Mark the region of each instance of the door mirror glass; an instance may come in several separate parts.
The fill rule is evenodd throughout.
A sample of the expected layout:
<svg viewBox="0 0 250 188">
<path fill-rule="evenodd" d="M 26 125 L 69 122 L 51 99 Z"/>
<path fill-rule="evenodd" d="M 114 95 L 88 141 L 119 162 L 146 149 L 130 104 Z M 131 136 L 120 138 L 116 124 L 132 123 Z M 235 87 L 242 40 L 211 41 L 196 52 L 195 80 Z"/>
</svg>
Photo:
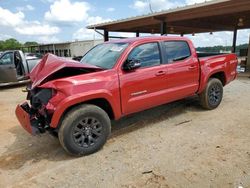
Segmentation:
<svg viewBox="0 0 250 188">
<path fill-rule="evenodd" d="M 126 61 L 123 66 L 123 70 L 128 71 L 134 70 L 140 67 L 141 67 L 141 63 L 140 60 L 132 59 L 130 60 L 126 60 Z"/>
</svg>

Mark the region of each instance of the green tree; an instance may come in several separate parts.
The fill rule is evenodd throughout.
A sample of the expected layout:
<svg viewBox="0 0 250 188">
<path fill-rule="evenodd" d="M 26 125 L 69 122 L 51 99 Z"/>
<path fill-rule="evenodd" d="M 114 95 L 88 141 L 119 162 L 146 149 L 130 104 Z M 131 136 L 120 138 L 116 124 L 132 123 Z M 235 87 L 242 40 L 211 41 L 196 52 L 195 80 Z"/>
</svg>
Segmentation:
<svg viewBox="0 0 250 188">
<path fill-rule="evenodd" d="M 38 45 L 38 43 L 34 41 L 28 41 L 24 43 L 24 46 L 29 46 Z"/>
<path fill-rule="evenodd" d="M 4 41 L 0 40 L 0 51 L 3 51 L 4 49 Z"/>
<path fill-rule="evenodd" d="M 38 43 L 34 41 L 28 41 L 24 43 L 23 46 L 24 48 L 22 49 L 24 52 L 28 52 L 28 48 L 25 48 L 26 47 L 34 46 L 38 45 Z"/>
<path fill-rule="evenodd" d="M 12 38 L 5 40 L 3 43 L 3 50 L 12 50 L 19 49 L 22 45 L 20 42 L 13 38 Z"/>
<path fill-rule="evenodd" d="M 231 51 L 232 47 L 233 46 L 214 46 L 212 47 L 200 47 L 196 48 L 197 51 L 202 52 L 207 52 L 211 53 L 214 52 L 219 53 L 221 51 Z M 238 45 L 236 48 L 236 53 L 239 53 L 240 49 L 246 49 L 248 48 L 248 44 L 240 44 L 242 45 Z"/>
</svg>

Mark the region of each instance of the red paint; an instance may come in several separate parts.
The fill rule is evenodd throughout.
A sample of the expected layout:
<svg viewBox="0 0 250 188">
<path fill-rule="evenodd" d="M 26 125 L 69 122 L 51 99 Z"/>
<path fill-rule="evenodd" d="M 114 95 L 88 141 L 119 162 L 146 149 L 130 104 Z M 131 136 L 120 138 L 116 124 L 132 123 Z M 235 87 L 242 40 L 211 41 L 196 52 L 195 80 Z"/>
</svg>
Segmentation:
<svg viewBox="0 0 250 188">
<path fill-rule="evenodd" d="M 84 65 L 52 56 L 46 56 L 37 67 L 35 67 L 30 76 L 33 82 L 32 87 L 47 88 L 52 88 L 57 91 L 55 96 L 51 98 L 46 107 L 48 111 L 52 114 L 51 127 L 56 128 L 65 111 L 71 106 L 91 100 L 100 98 L 107 100 L 112 108 L 115 118 L 118 119 L 126 115 L 140 111 L 159 105 L 197 94 L 203 91 L 210 76 L 221 71 L 225 76 L 227 84 L 235 78 L 236 74 L 237 59 L 235 54 L 221 55 L 202 58 L 198 60 L 196 52 L 192 43 L 189 39 L 182 37 L 167 37 L 163 36 L 159 37 L 135 38 L 109 42 L 107 43 L 118 42 L 128 42 L 130 46 L 122 53 L 115 66 L 109 70 L 102 70 L 97 67 Z M 192 56 L 184 60 L 170 64 L 162 64 L 154 67 L 140 68 L 130 72 L 126 72 L 122 70 L 122 66 L 130 51 L 138 45 L 150 42 L 173 41 L 177 40 L 186 41 L 190 47 Z M 48 76 L 63 67 L 74 67 L 94 69 L 95 71 L 90 73 L 48 81 L 41 85 Z M 137 92 L 143 92 L 140 94 Z"/>
<path fill-rule="evenodd" d="M 32 128 L 30 121 L 30 115 L 20 106 L 22 105 L 18 105 L 16 108 L 15 113 L 16 113 L 16 117 L 17 117 L 22 127 L 28 132 L 33 135 L 35 135 L 35 131 Z"/>
<path fill-rule="evenodd" d="M 30 78 L 32 82 L 32 86 L 33 88 L 40 85 L 45 79 L 57 71 L 66 67 L 79 68 L 84 68 L 89 69 L 100 70 L 100 68 L 91 65 L 81 64 L 79 62 L 72 60 L 67 60 L 63 58 L 60 58 L 54 55 L 50 54 L 46 54 L 42 60 L 41 61 L 41 62 L 36 65 L 29 75 Z"/>
</svg>

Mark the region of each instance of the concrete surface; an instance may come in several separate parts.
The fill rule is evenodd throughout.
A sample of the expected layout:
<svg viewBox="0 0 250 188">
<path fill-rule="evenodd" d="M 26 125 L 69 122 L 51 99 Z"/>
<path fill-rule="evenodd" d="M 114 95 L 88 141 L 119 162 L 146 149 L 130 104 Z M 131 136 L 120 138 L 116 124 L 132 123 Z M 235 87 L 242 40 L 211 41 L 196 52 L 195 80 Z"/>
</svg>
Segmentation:
<svg viewBox="0 0 250 188">
<path fill-rule="evenodd" d="M 22 87 L 0 90 L 0 187 L 100 187 L 104 188 L 119 187 L 130 188 L 141 187 L 195 187 L 199 188 L 214 187 L 250 187 L 250 81 L 249 77 L 243 77 L 228 85 L 225 89 L 223 102 L 216 110 L 208 111 L 201 109 L 196 98 L 187 99 L 142 112 L 113 123 L 113 132 L 110 138 L 102 150 L 92 155 L 80 158 L 74 158 L 67 155 L 60 146 L 58 140 L 47 134 L 41 136 L 33 137 L 28 134 L 19 126 L 14 114 L 15 105 L 24 99 L 26 94 L 21 92 Z"/>
</svg>

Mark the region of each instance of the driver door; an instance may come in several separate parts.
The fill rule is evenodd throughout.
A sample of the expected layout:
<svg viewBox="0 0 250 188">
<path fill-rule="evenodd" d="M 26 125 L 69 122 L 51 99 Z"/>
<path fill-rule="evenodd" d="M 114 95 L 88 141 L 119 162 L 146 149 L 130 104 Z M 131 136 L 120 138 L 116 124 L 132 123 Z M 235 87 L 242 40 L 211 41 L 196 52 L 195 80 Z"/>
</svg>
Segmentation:
<svg viewBox="0 0 250 188">
<path fill-rule="evenodd" d="M 141 67 L 134 70 L 128 71 L 122 71 L 120 75 L 120 79 L 122 110 L 123 114 L 125 115 L 144 110 L 160 104 L 164 103 L 166 97 L 164 96 L 167 85 L 166 80 L 167 82 L 165 66 L 161 64 L 161 57 L 159 48 L 159 44 L 156 42 L 152 42 L 150 43 L 142 44 L 134 48 L 130 53 L 126 59 L 135 59 L 140 61 Z"/>
<path fill-rule="evenodd" d="M 17 82 L 16 67 L 15 69 L 14 58 L 14 53 L 12 52 L 8 52 L 4 54 L 0 57 L 0 83 L 13 82 Z"/>
</svg>

